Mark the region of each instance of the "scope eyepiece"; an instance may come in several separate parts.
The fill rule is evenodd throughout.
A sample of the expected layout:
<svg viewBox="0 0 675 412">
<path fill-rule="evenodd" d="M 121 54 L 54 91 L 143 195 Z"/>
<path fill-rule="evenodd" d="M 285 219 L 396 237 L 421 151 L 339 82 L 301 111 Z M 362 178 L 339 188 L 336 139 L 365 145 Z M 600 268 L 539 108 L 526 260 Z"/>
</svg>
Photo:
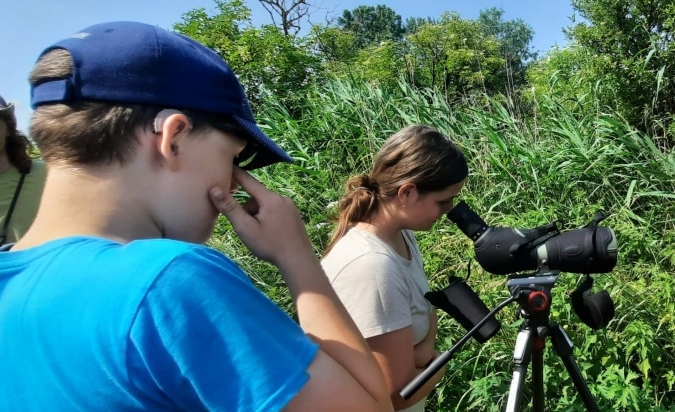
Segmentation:
<svg viewBox="0 0 675 412">
<path fill-rule="evenodd" d="M 465 201 L 461 201 L 450 210 L 447 214 L 447 217 L 469 238 L 474 242 L 480 238 L 488 229 L 489 227 L 483 219 L 471 209 Z"/>
</svg>

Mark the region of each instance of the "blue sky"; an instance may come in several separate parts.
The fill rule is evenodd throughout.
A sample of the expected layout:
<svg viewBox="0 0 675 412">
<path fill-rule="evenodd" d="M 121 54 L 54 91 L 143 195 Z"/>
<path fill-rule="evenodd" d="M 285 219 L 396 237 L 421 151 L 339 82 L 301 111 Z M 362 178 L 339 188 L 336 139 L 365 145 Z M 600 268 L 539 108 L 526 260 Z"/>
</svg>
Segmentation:
<svg viewBox="0 0 675 412">
<path fill-rule="evenodd" d="M 213 10 L 215 3 L 211 0 L 32 0 L 4 0 L 0 17 L 0 95 L 17 105 L 17 116 L 20 129 L 27 130 L 31 112 L 27 76 L 40 52 L 48 46 L 90 25 L 106 21 L 123 20 L 140 21 L 169 29 L 189 10 L 200 7 Z M 316 0 L 312 2 L 319 8 L 312 14 L 312 21 L 321 22 L 327 16 L 337 17 L 346 9 L 351 10 L 360 5 L 374 6 L 380 4 L 386 4 L 405 19 L 409 17 L 438 17 L 445 11 L 455 11 L 465 18 L 476 18 L 480 10 L 492 7 L 503 8 L 505 20 L 521 19 L 531 26 L 535 33 L 533 44 L 534 50 L 547 51 L 554 45 L 563 46 L 567 41 L 561 29 L 570 25 L 570 17 L 575 13 L 569 0 L 430 0 L 426 1 L 402 0 Z M 252 12 L 253 25 L 269 23 L 270 17 L 257 0 L 245 0 Z"/>
</svg>

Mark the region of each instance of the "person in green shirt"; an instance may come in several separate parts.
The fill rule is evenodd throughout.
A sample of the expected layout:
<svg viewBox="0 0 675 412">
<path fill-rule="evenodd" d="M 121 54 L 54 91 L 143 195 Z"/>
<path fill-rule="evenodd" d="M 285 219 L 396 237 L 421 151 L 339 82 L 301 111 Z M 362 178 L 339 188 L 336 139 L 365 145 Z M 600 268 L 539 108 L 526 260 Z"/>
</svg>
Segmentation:
<svg viewBox="0 0 675 412">
<path fill-rule="evenodd" d="M 36 216 L 46 176 L 46 169 L 44 162 L 31 159 L 29 152 L 31 145 L 27 137 L 18 130 L 13 104 L 8 104 L 0 95 L 0 245 L 16 242 L 30 226 Z"/>
</svg>

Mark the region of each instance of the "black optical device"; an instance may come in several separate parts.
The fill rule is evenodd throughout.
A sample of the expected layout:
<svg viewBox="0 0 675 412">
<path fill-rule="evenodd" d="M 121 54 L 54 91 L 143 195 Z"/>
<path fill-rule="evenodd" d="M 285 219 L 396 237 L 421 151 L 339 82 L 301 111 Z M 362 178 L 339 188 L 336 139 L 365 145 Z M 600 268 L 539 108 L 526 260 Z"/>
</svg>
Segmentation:
<svg viewBox="0 0 675 412">
<path fill-rule="evenodd" d="M 596 213 L 592 221 L 583 227 L 562 233 L 554 222 L 531 229 L 519 229 L 507 227 L 491 227 L 462 200 L 448 214 L 448 218 L 459 227 L 462 232 L 473 241 L 476 258 L 482 268 L 493 274 L 508 275 L 507 283 L 511 296 L 490 311 L 466 284 L 460 284 L 453 276 L 449 286 L 441 290 L 428 292 L 425 296 L 431 303 L 448 313 L 469 331 L 453 347 L 439 355 L 412 381 L 401 390 L 400 395 L 407 400 L 456 353 L 471 336 L 482 344 L 499 331 L 500 325 L 493 315 L 514 301 L 520 306 L 520 315 L 524 320 L 519 329 L 513 357 L 515 367 L 506 410 L 512 412 L 519 410 L 528 365 L 532 362 L 533 384 L 532 399 L 534 412 L 544 411 L 543 366 L 543 349 L 548 338 L 565 366 L 581 398 L 589 411 L 600 411 L 572 355 L 573 345 L 562 327 L 549 321 L 552 298 L 551 292 L 561 271 L 587 275 L 586 279 L 570 296 L 574 311 L 585 324 L 594 329 L 604 328 L 614 315 L 614 305 L 607 291 L 590 293 L 593 282 L 590 274 L 611 272 L 617 263 L 618 250 L 615 236 L 611 228 L 598 225 L 606 216 L 600 212 Z"/>
<path fill-rule="evenodd" d="M 473 240 L 476 259 L 485 270 L 494 274 L 509 274 L 546 267 L 551 270 L 558 270 L 563 272 L 587 274 L 610 272 L 615 267 L 617 260 L 617 243 L 612 229 L 597 224 L 606 217 L 601 213 L 597 213 L 593 221 L 584 227 L 563 233 L 559 231 L 555 223 L 551 223 L 531 229 L 518 229 L 507 227 L 490 227 L 462 200 L 446 215 L 468 237 Z"/>
</svg>

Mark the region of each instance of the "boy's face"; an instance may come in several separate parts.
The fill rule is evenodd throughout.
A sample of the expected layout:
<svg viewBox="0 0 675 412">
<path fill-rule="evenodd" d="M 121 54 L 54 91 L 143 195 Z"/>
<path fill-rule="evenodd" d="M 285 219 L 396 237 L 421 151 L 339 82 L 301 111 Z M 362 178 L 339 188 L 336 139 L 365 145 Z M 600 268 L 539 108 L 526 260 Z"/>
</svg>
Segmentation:
<svg viewBox="0 0 675 412">
<path fill-rule="evenodd" d="M 210 199 L 209 191 L 213 186 L 218 186 L 224 190 L 235 191 L 238 185 L 232 179 L 234 158 L 246 147 L 246 141 L 212 127 L 200 132 L 202 135 L 183 139 L 179 142 L 177 155 L 180 159 L 180 172 L 176 174 L 174 182 L 177 196 L 172 196 L 174 204 L 171 222 L 165 222 L 166 237 L 199 243 L 203 243 L 211 237 L 219 212 Z"/>
</svg>

